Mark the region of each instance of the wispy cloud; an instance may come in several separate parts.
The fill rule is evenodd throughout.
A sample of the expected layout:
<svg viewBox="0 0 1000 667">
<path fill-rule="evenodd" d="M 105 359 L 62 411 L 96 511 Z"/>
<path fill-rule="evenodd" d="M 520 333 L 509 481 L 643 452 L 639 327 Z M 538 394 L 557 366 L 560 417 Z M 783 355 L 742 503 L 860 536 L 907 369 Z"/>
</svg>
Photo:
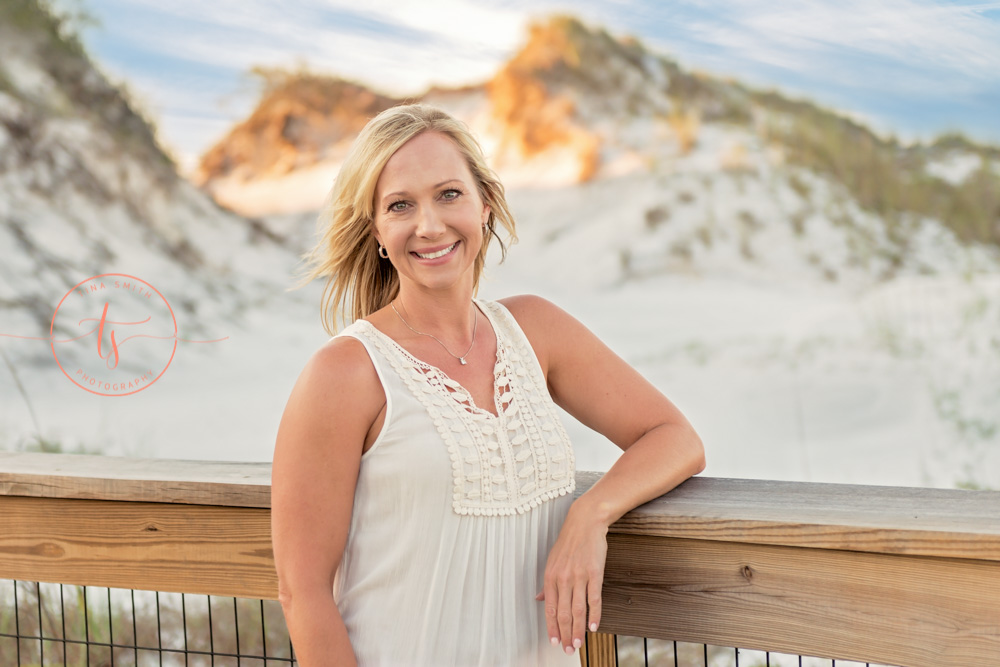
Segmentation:
<svg viewBox="0 0 1000 667">
<path fill-rule="evenodd" d="M 982 137 L 1000 142 L 1000 126 L 990 102 L 1000 97 L 1000 3 L 953 0 L 773 0 L 767 4 L 749 0 L 675 0 L 667 4 L 636 0 L 624 4 L 616 23 L 676 57 L 685 66 L 736 77 L 758 87 L 775 87 L 872 120 L 879 128 L 913 137 L 966 127 Z"/>
<path fill-rule="evenodd" d="M 978 78 L 995 79 L 1000 68 L 1000 31 L 992 21 L 985 20 L 976 8 L 963 5 L 934 5 L 916 0 L 885 0 L 875 3 L 858 0 L 848 0 L 834 5 L 814 0 L 810 2 L 769 4 L 766 10 L 748 8 L 745 0 L 738 3 L 743 11 L 739 22 L 756 35 L 797 51 L 851 50 L 913 67 L 927 67 L 938 71 L 947 70 Z"/>
<path fill-rule="evenodd" d="M 528 20 L 555 12 L 572 13 L 617 33 L 630 33 L 677 56 L 683 65 L 733 75 L 757 85 L 776 85 L 883 121 L 886 126 L 905 124 L 913 115 L 902 110 L 918 105 L 936 109 L 1000 97 L 1000 2 L 963 2 L 959 0 L 773 0 L 769 4 L 751 0 L 573 0 L 499 0 L 490 4 L 469 0 L 398 1 L 394 0 L 298 0 L 292 3 L 266 0 L 90 0 L 104 27 L 91 35 L 98 54 L 116 74 L 131 81 L 162 119 L 163 134 L 189 155 L 203 150 L 206 130 L 249 114 L 253 99 L 245 73 L 255 65 L 295 67 L 299 64 L 352 78 L 394 95 L 412 95 L 432 84 L 456 85 L 487 80 L 523 40 Z M 934 114 L 927 112 L 922 120 L 933 124 Z M 223 98 L 231 101 L 229 108 L 218 108 Z"/>
<path fill-rule="evenodd" d="M 156 118 L 162 140 L 188 165 L 231 125 L 251 112 L 255 97 L 247 72 L 255 66 L 298 67 L 301 63 L 315 70 L 341 75 L 398 96 L 415 95 L 431 85 L 452 85 L 481 81 L 491 76 L 522 38 L 527 13 L 515 4 L 493 6 L 466 0 L 408 3 L 374 0 L 362 4 L 352 0 L 299 0 L 290 4 L 268 0 L 171 0 L 93 0 L 103 27 L 91 35 L 96 51 L 106 59 L 105 67 L 118 79 L 128 81 L 145 108 Z"/>
<path fill-rule="evenodd" d="M 861 85 L 886 73 L 897 74 L 903 68 L 919 79 L 944 74 L 997 83 L 1000 70 L 1000 25 L 983 14 L 997 8 L 997 3 L 932 3 L 925 0 L 884 0 L 877 2 L 862 0 L 844 0 L 834 3 L 823 0 L 777 0 L 764 4 L 750 0 L 723 0 L 713 4 L 710 15 L 698 3 L 689 23 L 680 30 L 688 30 L 688 39 L 718 48 L 730 56 L 793 71 L 816 71 L 818 77 L 838 68 L 855 68 L 845 74 Z M 869 69 L 856 69 L 859 61 L 869 62 Z"/>
<path fill-rule="evenodd" d="M 341 0 L 305 0 L 293 3 L 280 3 L 261 0 L 216 0 L 207 3 L 199 0 L 177 0 L 168 4 L 149 0 L 130 0 L 136 20 L 133 30 L 125 32 L 123 38 L 132 40 L 134 47 L 169 54 L 176 58 L 244 71 L 261 64 L 287 66 L 300 62 L 359 78 L 381 87 L 412 94 L 426 87 L 429 83 L 483 77 L 517 41 L 523 29 L 522 13 L 516 10 L 490 9 L 466 0 L 440 0 L 435 3 L 392 3 L 379 0 L 362 5 Z M 124 4 L 124 0 L 103 0 L 107 6 Z M 140 16 L 134 9 L 138 5 L 146 9 Z"/>
</svg>

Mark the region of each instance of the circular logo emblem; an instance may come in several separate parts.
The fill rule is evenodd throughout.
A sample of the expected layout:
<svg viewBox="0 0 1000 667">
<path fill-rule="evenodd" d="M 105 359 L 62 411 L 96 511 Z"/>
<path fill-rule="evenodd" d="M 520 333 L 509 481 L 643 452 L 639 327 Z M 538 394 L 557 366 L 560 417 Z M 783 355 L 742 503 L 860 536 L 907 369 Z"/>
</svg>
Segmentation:
<svg viewBox="0 0 1000 667">
<path fill-rule="evenodd" d="M 172 308 L 160 292 L 147 282 L 129 274 L 108 273 L 87 278 L 76 285 L 61 299 L 53 315 L 50 330 L 52 353 L 61 370 L 74 384 L 94 394 L 106 396 L 125 396 L 146 389 L 162 376 L 172 361 L 177 347 L 177 323 Z"/>
</svg>

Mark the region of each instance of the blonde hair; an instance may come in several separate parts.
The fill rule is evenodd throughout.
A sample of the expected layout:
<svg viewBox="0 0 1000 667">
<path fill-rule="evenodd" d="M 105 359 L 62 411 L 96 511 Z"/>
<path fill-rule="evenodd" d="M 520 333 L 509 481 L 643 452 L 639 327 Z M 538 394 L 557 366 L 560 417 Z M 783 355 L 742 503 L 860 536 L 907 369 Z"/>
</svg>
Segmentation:
<svg viewBox="0 0 1000 667">
<path fill-rule="evenodd" d="M 355 321 L 385 307 L 399 292 L 399 276 L 389 260 L 379 258 L 374 234 L 374 199 L 377 181 L 388 160 L 407 141 L 426 131 L 440 132 L 453 140 L 466 161 L 483 203 L 490 207 L 482 245 L 474 263 L 473 289 L 476 294 L 491 239 L 495 237 L 501 246 L 501 262 L 505 259 L 507 247 L 497 232 L 498 223 L 506 230 L 510 244 L 517 241 L 514 221 L 507 204 L 502 183 L 486 162 L 479 144 L 464 124 L 440 109 L 421 104 L 395 106 L 380 113 L 367 123 L 353 144 L 336 178 L 325 207 L 318 220 L 320 241 L 301 258 L 308 263 L 304 277 L 292 289 L 298 289 L 317 277 L 328 276 L 321 304 L 323 327 L 332 336 L 346 313 Z"/>
</svg>

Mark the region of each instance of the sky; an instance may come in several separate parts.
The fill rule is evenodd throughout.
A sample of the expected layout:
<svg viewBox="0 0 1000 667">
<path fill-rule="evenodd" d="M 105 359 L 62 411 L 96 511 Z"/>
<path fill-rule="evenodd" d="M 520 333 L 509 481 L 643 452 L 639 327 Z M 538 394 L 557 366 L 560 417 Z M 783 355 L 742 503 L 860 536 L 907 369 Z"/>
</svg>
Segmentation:
<svg viewBox="0 0 1000 667">
<path fill-rule="evenodd" d="M 687 0 L 492 0 L 349 1 L 341 0 L 53 0 L 63 10 L 88 13 L 95 20 L 81 29 L 83 40 L 100 67 L 115 83 L 123 83 L 157 128 L 160 140 L 186 170 L 235 123 L 250 115 L 258 98 L 258 84 L 248 72 L 254 67 L 300 67 L 352 79 L 391 95 L 415 95 L 433 84 L 448 86 L 482 82 L 490 77 L 523 44 L 530 21 L 555 13 L 570 13 L 617 36 L 632 35 L 686 68 L 734 78 L 754 87 L 779 90 L 794 98 L 807 98 L 861 120 L 882 134 L 893 134 L 907 141 L 926 140 L 944 132 L 959 131 L 974 139 L 1000 145 L 1000 2 L 935 0 Z"/>
</svg>

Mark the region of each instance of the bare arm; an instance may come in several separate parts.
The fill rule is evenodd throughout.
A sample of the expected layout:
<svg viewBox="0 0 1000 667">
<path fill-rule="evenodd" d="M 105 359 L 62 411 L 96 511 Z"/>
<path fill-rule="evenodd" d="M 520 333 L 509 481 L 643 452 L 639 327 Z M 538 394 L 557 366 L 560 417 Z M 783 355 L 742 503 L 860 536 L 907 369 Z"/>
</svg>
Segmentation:
<svg viewBox="0 0 1000 667">
<path fill-rule="evenodd" d="M 625 452 L 606 474 L 573 503 L 546 566 L 545 588 L 538 598 L 545 601 L 548 632 L 566 647 L 580 647 L 586 626 L 596 627 L 600 619 L 607 528 L 630 510 L 665 493 L 705 467 L 703 444 L 693 428 L 672 402 L 573 317 L 542 298 L 525 295 L 504 300 L 531 342 L 546 377 L 553 400 L 582 423 L 607 437 Z"/>
<path fill-rule="evenodd" d="M 346 544 L 353 507 L 353 500 L 365 437 L 384 403 L 384 392 L 361 342 L 345 337 L 333 340 L 311 356 L 291 393 L 278 429 L 272 471 L 272 538 L 279 583 L 279 596 L 300 666 L 309 667 L 324 665 L 357 665 L 342 617 L 333 599 L 333 580 Z"/>
</svg>

